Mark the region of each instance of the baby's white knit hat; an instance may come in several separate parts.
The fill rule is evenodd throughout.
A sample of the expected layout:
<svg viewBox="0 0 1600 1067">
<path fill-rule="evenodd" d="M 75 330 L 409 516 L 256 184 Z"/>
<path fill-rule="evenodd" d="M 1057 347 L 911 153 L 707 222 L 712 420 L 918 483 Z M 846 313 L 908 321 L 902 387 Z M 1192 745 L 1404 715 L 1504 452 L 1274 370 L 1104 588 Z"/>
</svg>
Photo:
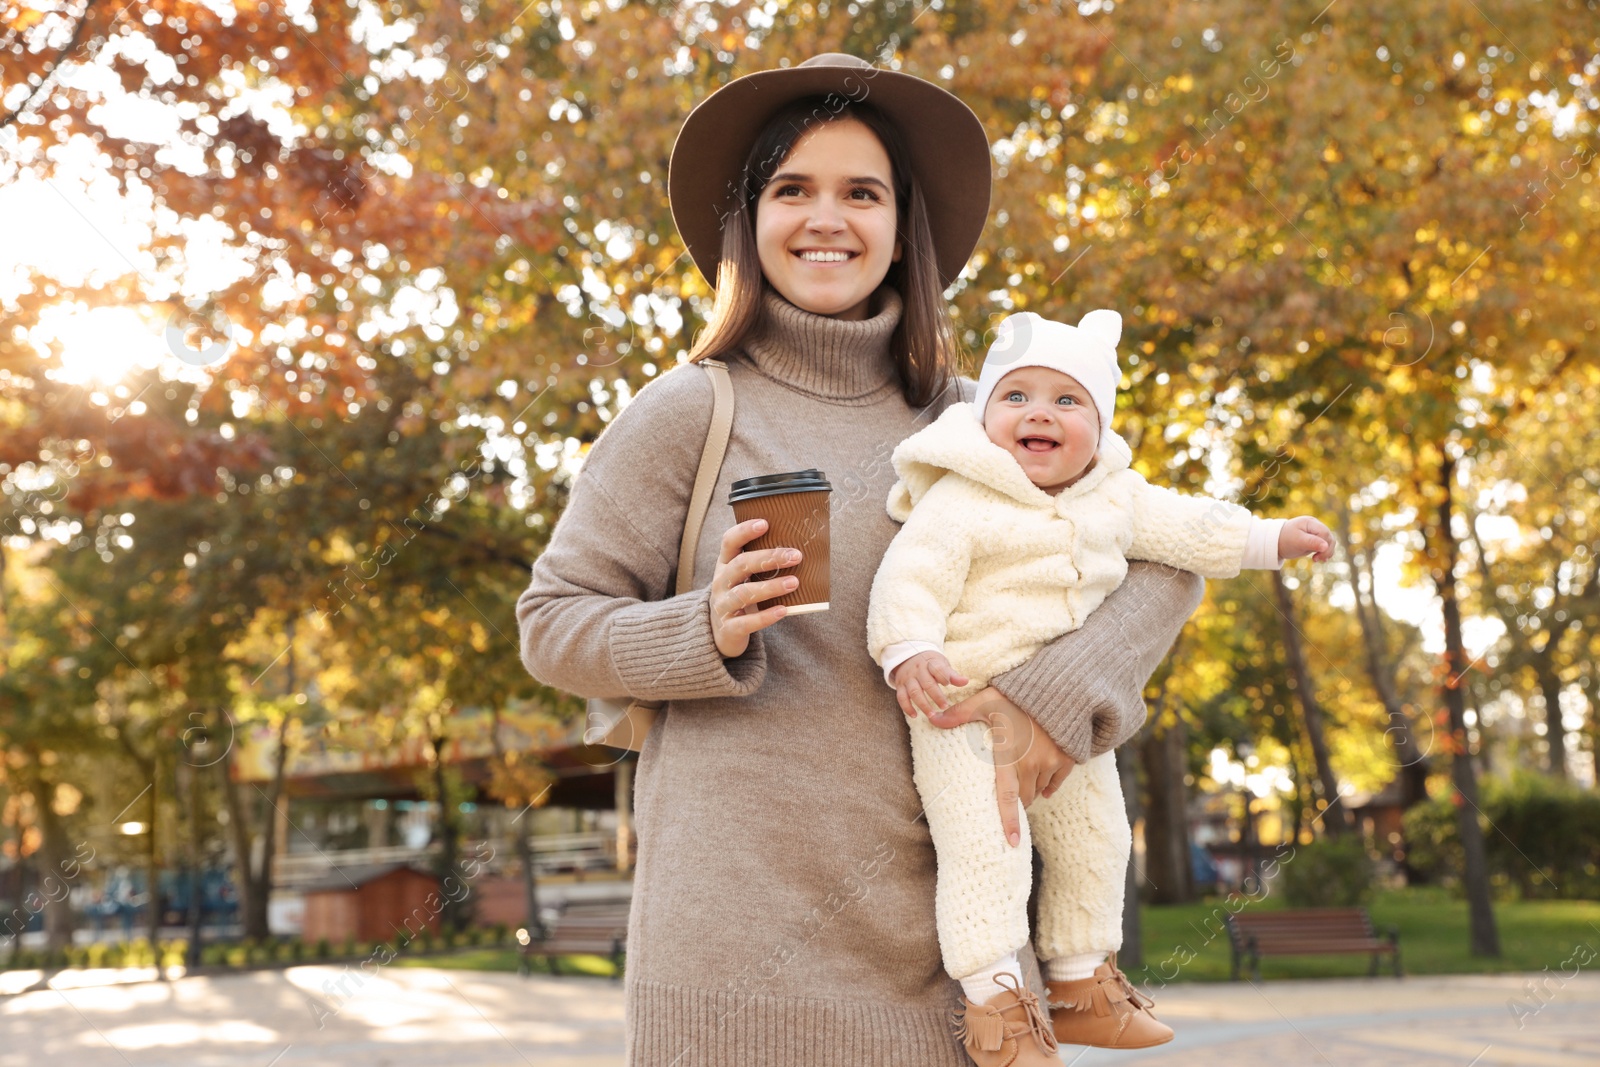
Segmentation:
<svg viewBox="0 0 1600 1067">
<path fill-rule="evenodd" d="M 1120 339 L 1121 316 L 1108 308 L 1088 311 L 1076 326 L 1045 319 L 1031 311 L 1010 315 L 999 325 L 979 376 L 976 394 L 972 403 L 975 417 L 982 423 L 985 408 L 998 382 L 1009 372 L 1024 367 L 1036 366 L 1052 369 L 1071 376 L 1084 386 L 1098 411 L 1100 430 L 1100 444 L 1103 448 L 1111 437 L 1111 422 L 1120 375 L 1116 347 Z"/>
</svg>

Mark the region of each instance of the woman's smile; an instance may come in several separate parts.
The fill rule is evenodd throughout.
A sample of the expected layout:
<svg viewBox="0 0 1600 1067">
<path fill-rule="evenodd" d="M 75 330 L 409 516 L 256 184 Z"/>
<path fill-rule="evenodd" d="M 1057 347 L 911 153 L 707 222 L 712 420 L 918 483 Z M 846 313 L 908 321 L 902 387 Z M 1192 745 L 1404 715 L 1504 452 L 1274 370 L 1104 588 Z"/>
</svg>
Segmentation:
<svg viewBox="0 0 1600 1067">
<path fill-rule="evenodd" d="M 845 263 L 856 257 L 860 253 L 844 251 L 814 250 L 803 250 L 795 253 L 804 261 L 810 264 L 820 265 L 841 263 Z"/>
</svg>

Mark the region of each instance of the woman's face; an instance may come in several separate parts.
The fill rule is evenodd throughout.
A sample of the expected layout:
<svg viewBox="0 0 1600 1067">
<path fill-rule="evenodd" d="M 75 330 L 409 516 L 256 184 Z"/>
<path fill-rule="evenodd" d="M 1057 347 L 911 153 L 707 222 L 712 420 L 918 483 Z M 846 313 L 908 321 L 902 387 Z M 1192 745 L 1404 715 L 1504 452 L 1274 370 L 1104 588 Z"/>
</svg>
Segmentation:
<svg viewBox="0 0 1600 1067">
<path fill-rule="evenodd" d="M 822 124 L 802 135 L 761 193 L 756 208 L 756 245 L 764 276 L 779 294 L 796 306 L 812 313 L 858 320 L 867 317 L 869 300 L 902 252 L 897 236 L 897 212 L 890 160 L 878 138 L 860 121 L 845 119 Z"/>
</svg>

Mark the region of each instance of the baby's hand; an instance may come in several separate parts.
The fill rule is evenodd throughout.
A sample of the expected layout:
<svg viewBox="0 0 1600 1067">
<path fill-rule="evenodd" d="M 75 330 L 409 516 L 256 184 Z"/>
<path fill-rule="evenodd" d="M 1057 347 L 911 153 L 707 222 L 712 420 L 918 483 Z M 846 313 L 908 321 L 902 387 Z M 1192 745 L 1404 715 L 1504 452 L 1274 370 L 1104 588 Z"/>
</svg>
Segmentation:
<svg viewBox="0 0 1600 1067">
<path fill-rule="evenodd" d="M 1299 517 L 1288 520 L 1281 528 L 1278 545 L 1279 560 L 1286 560 L 1309 555 L 1319 562 L 1325 562 L 1330 559 L 1333 551 L 1333 540 L 1331 532 L 1322 522 L 1310 517 Z"/>
<path fill-rule="evenodd" d="M 950 706 L 943 690 L 944 685 L 966 686 L 969 679 L 955 673 L 948 660 L 939 652 L 927 651 L 919 653 L 898 665 L 893 674 L 898 703 L 908 718 L 915 718 L 919 709 L 927 716 L 946 709 Z"/>
</svg>

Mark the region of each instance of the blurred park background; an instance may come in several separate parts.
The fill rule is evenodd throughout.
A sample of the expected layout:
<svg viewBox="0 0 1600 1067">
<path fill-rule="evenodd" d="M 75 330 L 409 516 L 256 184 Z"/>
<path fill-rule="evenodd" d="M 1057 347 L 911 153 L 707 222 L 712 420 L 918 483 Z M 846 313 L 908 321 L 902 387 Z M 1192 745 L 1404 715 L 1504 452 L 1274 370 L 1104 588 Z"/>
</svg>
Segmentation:
<svg viewBox="0 0 1600 1067">
<path fill-rule="evenodd" d="M 227 966 L 393 955 L 514 968 L 516 936 L 574 903 L 628 898 L 632 757 L 582 744 L 579 702 L 533 683 L 519 662 L 513 608 L 594 438 L 638 390 L 682 359 L 711 299 L 675 236 L 664 191 L 672 138 L 691 106 L 729 78 L 824 51 L 848 51 L 949 86 L 981 116 L 994 147 L 995 203 L 978 252 L 948 296 L 974 359 L 998 318 L 1017 308 L 1065 318 L 1105 305 L 1124 314 L 1122 430 L 1152 481 L 1218 494 L 1268 514 L 1319 514 L 1339 535 L 1336 560 L 1217 582 L 1149 689 L 1150 719 L 1121 760 L 1140 843 L 1126 968 L 1137 981 L 1226 977 L 1226 937 L 1210 931 L 1219 908 L 1360 903 L 1401 930 L 1411 970 L 1559 970 L 1600 933 L 1600 803 L 1594 761 L 1600 710 L 1600 268 L 1600 6 L 1581 0 L 1243 3 L 765 2 L 0 0 L 0 917 L 0 965 L 26 975 L 66 965 Z M 1267 975 L 1360 973 L 1364 960 L 1270 961 Z M 564 965 L 605 974 L 611 961 L 575 956 Z"/>
</svg>

